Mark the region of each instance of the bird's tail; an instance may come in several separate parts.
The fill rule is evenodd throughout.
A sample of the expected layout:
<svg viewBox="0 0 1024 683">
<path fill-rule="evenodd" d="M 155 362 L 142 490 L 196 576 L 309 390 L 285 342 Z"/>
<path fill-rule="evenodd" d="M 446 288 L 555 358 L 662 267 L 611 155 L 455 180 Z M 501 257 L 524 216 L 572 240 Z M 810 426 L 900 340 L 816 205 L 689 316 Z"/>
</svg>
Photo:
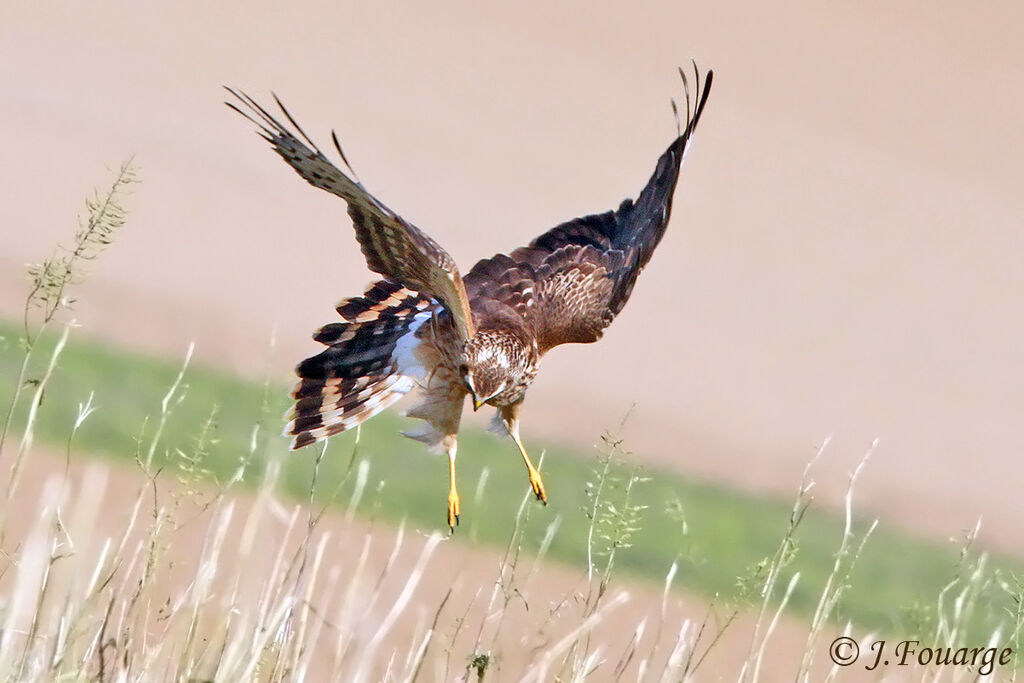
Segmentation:
<svg viewBox="0 0 1024 683">
<path fill-rule="evenodd" d="M 286 416 L 288 422 L 283 434 L 294 437 L 290 448 L 297 449 L 350 429 L 395 403 L 413 388 L 423 372 L 414 352 L 417 343 L 416 332 L 420 325 L 432 316 L 437 304 L 430 299 L 390 281 L 382 280 L 372 285 L 363 296 L 343 300 L 336 309 L 344 321 L 325 325 L 314 334 L 314 339 L 329 348 L 297 365 L 296 372 L 300 379 L 292 393 L 296 403 Z"/>
</svg>

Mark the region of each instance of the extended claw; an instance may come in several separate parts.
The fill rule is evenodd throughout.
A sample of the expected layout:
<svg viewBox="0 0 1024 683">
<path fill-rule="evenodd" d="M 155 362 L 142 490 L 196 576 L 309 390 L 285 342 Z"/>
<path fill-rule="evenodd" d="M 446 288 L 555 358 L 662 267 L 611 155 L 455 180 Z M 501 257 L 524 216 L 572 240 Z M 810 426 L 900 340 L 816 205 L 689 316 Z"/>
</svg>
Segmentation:
<svg viewBox="0 0 1024 683">
<path fill-rule="evenodd" d="M 460 513 L 460 500 L 457 492 L 454 489 L 449 492 L 447 507 L 447 519 L 450 530 L 450 534 L 454 534 L 455 527 L 459 525 Z"/>
<path fill-rule="evenodd" d="M 529 471 L 529 480 L 532 488 L 537 500 L 541 501 L 545 505 L 547 505 L 547 497 L 543 482 L 539 472 L 532 467 Z"/>
</svg>

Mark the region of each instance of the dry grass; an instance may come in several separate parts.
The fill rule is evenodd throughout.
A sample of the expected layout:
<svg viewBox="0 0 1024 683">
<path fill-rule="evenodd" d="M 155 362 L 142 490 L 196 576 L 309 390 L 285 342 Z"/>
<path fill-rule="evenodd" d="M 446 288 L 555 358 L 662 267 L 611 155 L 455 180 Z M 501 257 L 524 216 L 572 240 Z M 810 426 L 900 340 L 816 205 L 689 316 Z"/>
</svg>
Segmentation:
<svg viewBox="0 0 1024 683">
<path fill-rule="evenodd" d="M 177 468 L 153 469 L 148 458 L 179 398 L 177 385 L 169 390 L 150 442 L 140 443 L 137 465 L 143 476 L 131 499 L 73 459 L 33 488 L 12 484 L 4 501 L 0 677 L 22 681 L 77 680 L 145 681 L 154 680 L 351 680 L 355 681 L 608 680 L 666 681 L 737 675 L 739 681 L 766 680 L 764 662 L 775 651 L 774 633 L 799 574 L 784 571 L 795 552 L 794 536 L 810 501 L 810 479 L 799 486 L 789 526 L 771 560 L 745 577 L 757 606 L 747 650 L 728 668 L 707 669 L 712 656 L 743 611 L 742 603 L 722 604 L 700 620 L 666 610 L 676 567 L 668 568 L 661 607 L 625 625 L 620 621 L 631 596 L 616 587 L 615 556 L 628 550 L 631 475 L 613 482 L 619 442 L 607 437 L 592 483 L 590 569 L 555 599 L 538 592 L 535 583 L 547 547 L 559 532 L 557 520 L 550 525 L 538 555 L 524 553 L 523 529 L 533 507 L 524 494 L 512 534 L 485 584 L 463 576 L 446 591 L 425 588 L 425 578 L 444 564 L 441 536 L 401 529 L 396 533 L 353 517 L 357 499 L 367 492 L 357 484 L 341 524 L 322 525 L 327 510 L 314 501 L 315 477 L 304 504 L 280 496 L 281 461 L 272 458 L 255 495 L 237 495 L 238 477 L 215 489 L 202 480 L 195 455 L 182 453 Z M 809 629 L 805 646 L 790 668 L 800 681 L 866 672 L 827 665 L 827 641 L 833 636 L 836 604 L 867 535 L 855 539 L 849 529 L 837 542 L 836 562 Z M 960 645 L 979 592 L 994 578 L 985 571 L 984 557 L 972 563 L 965 552 L 964 573 L 936 600 L 933 642 Z M 976 669 L 920 669 L 916 677 L 973 680 Z M 366 464 L 353 456 L 348 477 L 367 482 Z M 239 466 L 264 446 L 265 436 L 258 428 Z M 1017 613 L 1008 620 L 1017 639 L 1022 621 L 1018 587 Z M 990 645 L 1007 642 L 1006 633 L 995 631 Z M 632 637 L 607 637 L 609 626 Z M 861 633 L 865 649 L 875 636 Z"/>
<path fill-rule="evenodd" d="M 6 487 L 0 503 L 0 536 L 3 554 L 0 576 L 0 676 L 7 680 L 198 681 L 375 680 L 670 681 L 736 674 L 740 681 L 762 680 L 774 633 L 801 574 L 785 572 L 796 551 L 795 534 L 811 501 L 809 473 L 800 484 L 788 526 L 773 556 L 741 578 L 757 608 L 747 652 L 727 671 L 706 671 L 708 657 L 739 617 L 743 604 L 725 605 L 700 620 L 670 617 L 667 604 L 677 566 L 667 568 L 661 609 L 625 626 L 618 620 L 630 595 L 615 588 L 616 558 L 627 549 L 641 517 L 632 490 L 643 479 L 619 465 L 621 443 L 607 436 L 589 490 L 587 570 L 580 583 L 553 600 L 534 601 L 534 581 L 560 524 L 552 521 L 536 554 L 524 553 L 523 528 L 532 508 L 524 494 L 512 532 L 487 584 L 452 586 L 443 594 L 422 589 L 437 564 L 443 537 L 401 529 L 393 535 L 352 517 L 358 500 L 366 494 L 367 465 L 352 456 L 347 476 L 356 479 L 342 533 L 321 526 L 326 510 L 318 504 L 316 462 L 307 500 L 299 505 L 279 497 L 281 464 L 264 446 L 268 438 L 257 424 L 247 453 L 238 454 L 238 471 L 214 489 L 204 482 L 202 457 L 213 432 L 200 428 L 192 452 L 178 451 L 172 472 L 154 465 L 164 426 L 179 403 L 187 358 L 146 437 L 138 442 L 136 462 L 145 482 L 126 503 L 103 477 L 73 467 L 75 431 L 91 416 L 91 402 L 81 405 L 67 445 L 64 471 L 51 474 L 37 489 L 23 486 L 19 474 L 33 447 L 34 422 L 51 374 L 48 370 L 31 391 L 20 443 L 10 456 L 0 441 Z M 925 611 L 933 646 L 1017 645 L 1024 617 L 1021 583 L 987 573 L 985 555 L 974 559 L 966 542 L 960 573 Z M 845 529 L 800 657 L 791 668 L 799 681 L 862 671 L 863 665 L 841 670 L 827 662 L 826 633 L 835 629 L 836 606 L 872 527 L 858 539 L 852 533 L 852 494 L 859 468 L 850 478 Z M 988 644 L 963 641 L 980 594 L 999 581 L 1016 608 L 996 621 Z M 978 667 L 913 667 L 898 672 L 927 680 L 976 679 Z M 248 462 L 258 454 L 269 459 L 255 496 L 234 495 Z M 76 275 L 70 266 L 56 289 L 58 309 Z M 625 640 L 598 637 L 599 629 L 610 624 L 633 635 Z M 26 359 L 38 333 L 26 324 Z M 48 368 L 57 367 L 63 343 L 55 346 Z M 44 308 L 43 325 L 49 324 L 56 309 Z M 875 636 L 859 634 L 865 652 Z"/>
</svg>

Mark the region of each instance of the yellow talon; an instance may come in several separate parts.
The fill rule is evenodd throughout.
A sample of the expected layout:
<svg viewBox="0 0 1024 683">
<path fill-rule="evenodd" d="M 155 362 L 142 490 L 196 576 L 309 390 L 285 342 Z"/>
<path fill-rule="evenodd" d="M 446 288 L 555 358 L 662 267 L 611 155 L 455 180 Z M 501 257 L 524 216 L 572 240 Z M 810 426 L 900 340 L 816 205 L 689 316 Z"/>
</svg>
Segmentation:
<svg viewBox="0 0 1024 683">
<path fill-rule="evenodd" d="M 447 519 L 450 530 L 450 534 L 454 534 L 455 528 L 459 523 L 460 509 L 460 502 L 456 487 L 455 462 L 455 457 L 456 449 L 454 443 L 450 448 L 448 453 L 449 457 L 449 464 L 450 486 L 447 507 Z"/>
<path fill-rule="evenodd" d="M 448 497 L 447 514 L 448 524 L 450 529 L 450 533 L 453 534 L 455 530 L 455 527 L 459 525 L 460 511 L 460 501 L 458 495 L 454 488 L 450 492 Z"/>
<path fill-rule="evenodd" d="M 534 468 L 529 468 L 529 480 L 536 498 L 547 506 L 547 498 L 543 482 L 539 472 Z"/>
<path fill-rule="evenodd" d="M 519 435 L 518 422 L 519 404 L 499 407 L 499 414 L 502 422 L 508 434 L 513 440 L 517 447 L 526 466 L 531 487 L 536 499 L 547 505 L 547 496 L 541 475 L 530 459 Z"/>
<path fill-rule="evenodd" d="M 547 498 L 545 488 L 540 474 L 530 459 L 517 433 L 510 432 L 520 452 L 528 471 L 529 480 L 533 491 L 537 499 L 547 505 Z"/>
</svg>

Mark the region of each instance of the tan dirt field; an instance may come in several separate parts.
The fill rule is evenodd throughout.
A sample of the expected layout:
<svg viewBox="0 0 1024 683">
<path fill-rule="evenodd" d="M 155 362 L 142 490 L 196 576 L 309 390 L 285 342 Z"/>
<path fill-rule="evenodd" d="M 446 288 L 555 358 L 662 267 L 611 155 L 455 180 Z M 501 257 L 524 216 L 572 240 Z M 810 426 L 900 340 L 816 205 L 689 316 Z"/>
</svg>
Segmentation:
<svg viewBox="0 0 1024 683">
<path fill-rule="evenodd" d="M 860 511 L 937 539 L 954 536 L 983 516 L 982 543 L 1024 555 L 1019 466 L 1024 447 L 1024 267 L 1024 132 L 1024 56 L 1021 2 L 695 3 L 644 2 L 612 5 L 572 0 L 560 3 L 315 3 L 8 3 L 0 13 L 0 122 L 5 132 L 0 177 L 0 315 L 20 315 L 25 262 L 38 260 L 69 233 L 86 191 L 108 181 L 106 170 L 135 154 L 144 181 L 131 201 L 130 224 L 82 290 L 76 312 L 86 334 L 176 357 L 195 339 L 200 357 L 242 372 L 260 373 L 274 337 L 273 363 L 284 381 L 292 364 L 315 349 L 307 334 L 332 316 L 332 305 L 369 281 L 341 202 L 306 186 L 222 102 L 221 83 L 243 88 L 264 102 L 277 91 L 310 135 L 325 142 L 335 126 L 362 180 L 374 193 L 438 239 L 467 270 L 476 258 L 518 246 L 562 219 L 614 207 L 642 185 L 675 128 L 667 99 L 682 96 L 674 68 L 692 58 L 716 71 L 715 88 L 680 182 L 669 232 L 625 310 L 600 344 L 557 350 L 547 360 L 524 409 L 524 435 L 589 444 L 636 401 L 627 441 L 649 461 L 749 490 L 788 493 L 820 440 L 833 433 L 818 496 L 837 504 L 852 466 L 876 436 L 882 442 L 860 488 Z"/>
</svg>

